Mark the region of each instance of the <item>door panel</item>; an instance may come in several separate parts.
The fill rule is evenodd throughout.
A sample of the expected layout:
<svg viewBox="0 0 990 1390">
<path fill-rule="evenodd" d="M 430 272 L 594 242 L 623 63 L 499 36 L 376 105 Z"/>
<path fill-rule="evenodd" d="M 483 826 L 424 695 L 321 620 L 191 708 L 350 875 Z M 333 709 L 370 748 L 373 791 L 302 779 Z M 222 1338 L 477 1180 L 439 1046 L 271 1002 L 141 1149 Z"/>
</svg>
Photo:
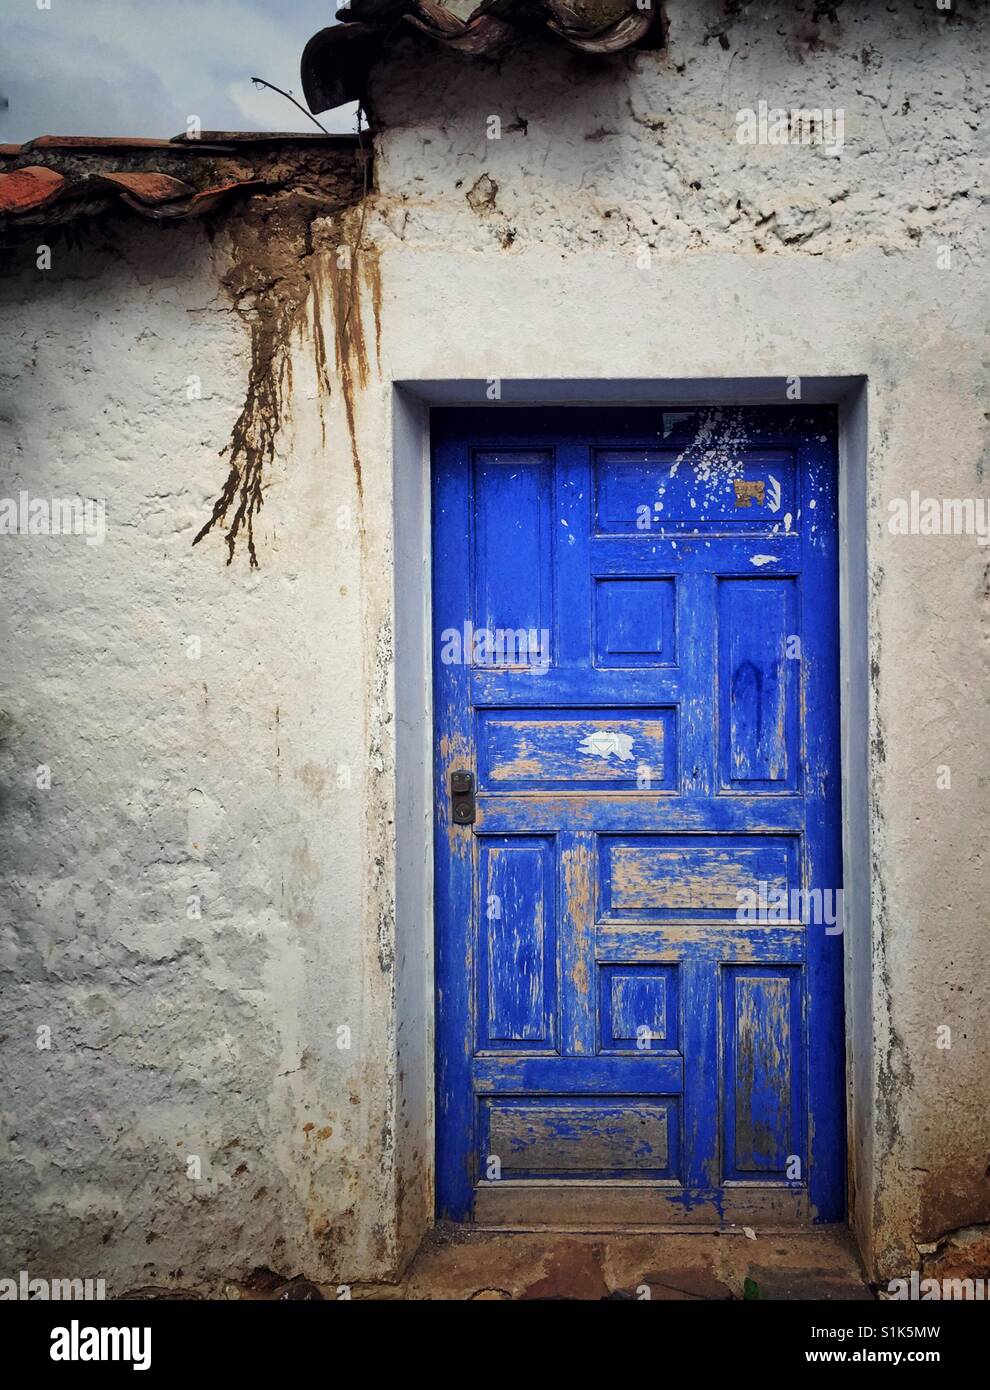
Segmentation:
<svg viewBox="0 0 990 1390">
<path fill-rule="evenodd" d="M 519 1049 L 530 1045 L 553 1051 L 557 1037 L 556 896 L 553 881 L 553 839 L 518 836 L 495 839 L 482 835 L 478 847 L 482 895 L 481 902 L 483 929 L 479 934 L 479 970 L 480 996 L 478 1049 Z"/>
<path fill-rule="evenodd" d="M 438 1212 L 450 1218 L 507 1226 L 832 1221 L 844 1214 L 839 808 L 835 423 L 831 411 L 796 407 L 737 410 L 458 410 L 434 412 L 433 530 L 436 774 Z M 452 821 L 450 773 L 470 772 L 477 792 L 474 821 Z"/>
</svg>

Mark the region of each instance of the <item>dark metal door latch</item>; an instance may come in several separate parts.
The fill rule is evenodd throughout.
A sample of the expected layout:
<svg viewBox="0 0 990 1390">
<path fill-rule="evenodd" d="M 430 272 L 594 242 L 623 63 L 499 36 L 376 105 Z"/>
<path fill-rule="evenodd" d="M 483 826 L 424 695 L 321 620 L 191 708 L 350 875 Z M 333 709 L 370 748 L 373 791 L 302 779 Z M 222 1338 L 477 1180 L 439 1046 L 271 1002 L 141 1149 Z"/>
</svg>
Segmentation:
<svg viewBox="0 0 990 1390">
<path fill-rule="evenodd" d="M 452 818 L 455 824 L 474 824 L 476 817 L 475 786 L 474 774 L 467 771 L 452 771 L 450 778 L 450 785 L 452 805 Z"/>
</svg>

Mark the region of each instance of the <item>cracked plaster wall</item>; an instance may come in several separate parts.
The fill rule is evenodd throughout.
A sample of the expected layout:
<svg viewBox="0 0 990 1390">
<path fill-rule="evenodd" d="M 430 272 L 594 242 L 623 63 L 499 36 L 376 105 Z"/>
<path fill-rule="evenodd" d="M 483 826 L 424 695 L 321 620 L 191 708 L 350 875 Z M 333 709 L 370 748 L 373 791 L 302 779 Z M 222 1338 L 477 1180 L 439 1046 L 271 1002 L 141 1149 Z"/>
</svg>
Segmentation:
<svg viewBox="0 0 990 1390">
<path fill-rule="evenodd" d="M 652 378 L 864 375 L 868 380 L 873 939 L 863 952 L 849 942 L 850 983 L 870 1004 L 857 1009 L 848 1046 L 858 1092 L 850 1139 L 853 1214 L 864 1253 L 878 1278 L 910 1266 L 952 1230 L 969 1249 L 990 1217 L 990 1112 L 982 1038 L 990 991 L 980 867 L 989 796 L 979 751 L 987 745 L 987 629 L 990 553 L 971 537 L 892 537 L 885 526 L 890 499 L 911 494 L 987 499 L 986 210 L 990 33 L 975 8 L 894 1 L 885 5 L 816 6 L 740 5 L 669 3 L 670 51 L 597 62 L 547 45 L 485 65 L 442 53 L 419 59 L 413 46 L 376 75 L 372 110 L 383 126 L 377 149 L 377 190 L 364 232 L 378 259 L 385 301 L 382 354 L 385 378 Z M 735 112 L 767 105 L 843 108 L 844 148 L 744 146 L 736 140 Z M 951 767 L 951 790 L 935 790 L 940 766 Z M 951 1050 L 935 1046 L 941 1024 L 952 1028 Z M 951 269 L 938 268 L 939 250 L 951 247 Z M 495 115 L 502 138 L 487 138 Z"/>
<path fill-rule="evenodd" d="M 390 854 L 370 844 L 363 813 L 378 771 L 368 759 L 374 728 L 388 727 L 387 654 L 362 647 L 361 540 L 349 452 L 323 443 L 347 437 L 341 404 L 325 397 L 311 317 L 292 341 L 293 372 L 258 536 L 262 568 L 250 571 L 242 544 L 230 569 L 219 534 L 191 547 L 226 473 L 220 457 L 245 398 L 251 342 L 219 280 L 230 264 L 229 234 L 118 225 L 71 250 L 57 242 L 45 281 L 29 269 L 7 278 L 0 366 L 3 389 L 3 496 L 106 498 L 107 540 L 89 547 L 82 537 L 4 537 L 0 552 L 5 592 L 1 835 L 5 882 L 0 919 L 2 1270 L 108 1278 L 108 1293 L 159 1283 L 211 1290 L 258 1267 L 321 1278 L 381 1273 L 391 1265 L 388 980 L 369 906 L 370 861 Z M 51 789 L 36 787 L 38 765 L 51 767 Z M 51 1049 L 36 1047 L 39 1027 L 51 1028 Z M 187 1177 L 188 1157 L 199 1158 L 201 1177 Z M 203 394 L 187 398 L 193 374 Z"/>
</svg>

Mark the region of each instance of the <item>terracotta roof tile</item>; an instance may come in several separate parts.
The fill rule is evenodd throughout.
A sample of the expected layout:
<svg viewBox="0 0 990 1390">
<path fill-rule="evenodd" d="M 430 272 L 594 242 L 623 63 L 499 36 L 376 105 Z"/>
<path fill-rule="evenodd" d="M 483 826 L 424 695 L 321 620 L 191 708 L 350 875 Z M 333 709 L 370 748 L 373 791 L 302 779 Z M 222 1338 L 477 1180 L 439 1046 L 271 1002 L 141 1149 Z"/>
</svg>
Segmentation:
<svg viewBox="0 0 990 1390">
<path fill-rule="evenodd" d="M 0 176 L 0 216 L 23 214 L 39 209 L 56 197 L 66 183 L 65 177 L 55 171 L 39 166 L 27 166 Z"/>
<path fill-rule="evenodd" d="M 195 195 L 196 189 L 189 184 L 163 173 L 151 172 L 121 173 L 117 172 L 91 176 L 88 181 L 91 185 L 101 179 L 106 183 L 129 194 L 139 202 L 145 204 L 155 204 Z"/>
<path fill-rule="evenodd" d="M 57 136 L 53 135 L 44 135 L 34 138 L 22 146 L 22 150 L 84 150 L 169 149 L 171 142 L 167 140 L 138 137 Z"/>
<path fill-rule="evenodd" d="M 140 206 L 132 197 L 125 195 L 123 201 L 146 216 L 158 220 L 190 218 L 201 216 L 212 211 L 235 196 L 259 192 L 269 186 L 265 180 L 242 180 L 224 184 L 197 192 L 190 198 L 179 203 L 174 201 L 162 202 L 155 206 Z"/>
<path fill-rule="evenodd" d="M 237 195 L 249 195 L 269 186 L 265 180 L 235 180 L 200 191 L 162 173 L 131 174 L 101 173 L 70 180 L 54 171 L 38 167 L 29 167 L 4 174 L 0 173 L 0 226 L 65 223 L 83 216 L 93 216 L 118 204 L 153 220 L 192 218 L 208 213 Z"/>
<path fill-rule="evenodd" d="M 497 56 L 509 47 L 548 34 L 570 47 L 597 54 L 608 54 L 631 48 L 664 48 L 667 26 L 659 4 L 642 8 L 639 0 L 480 0 L 358 0 L 337 11 L 339 24 L 322 29 L 309 40 L 302 57 L 301 73 L 304 96 L 314 114 L 366 96 L 370 70 L 411 27 L 449 49 L 469 55 Z"/>
<path fill-rule="evenodd" d="M 320 167 L 324 147 L 331 165 L 349 151 L 363 158 L 362 146 L 355 136 L 210 131 L 200 140 L 183 136 L 170 140 L 135 138 L 44 135 L 23 144 L 0 145 L 0 229 L 37 225 L 55 225 L 117 209 L 160 222 L 199 217 L 238 197 L 285 187 L 291 163 L 286 163 L 282 147 L 298 146 L 306 151 L 310 169 Z"/>
</svg>

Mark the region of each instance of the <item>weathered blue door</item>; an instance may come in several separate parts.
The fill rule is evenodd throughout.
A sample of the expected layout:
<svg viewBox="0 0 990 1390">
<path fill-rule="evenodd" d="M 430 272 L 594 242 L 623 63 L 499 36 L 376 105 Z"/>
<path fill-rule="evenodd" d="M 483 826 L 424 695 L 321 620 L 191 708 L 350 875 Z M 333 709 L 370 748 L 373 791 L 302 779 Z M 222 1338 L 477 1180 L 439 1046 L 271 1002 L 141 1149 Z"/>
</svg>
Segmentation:
<svg viewBox="0 0 990 1390">
<path fill-rule="evenodd" d="M 842 948 L 838 711 L 836 444 L 833 412 L 796 406 L 735 409 L 448 410 L 434 413 L 433 575 L 435 690 L 438 1212 L 450 1218 L 501 1226 L 833 1221 L 844 1215 Z"/>
</svg>

